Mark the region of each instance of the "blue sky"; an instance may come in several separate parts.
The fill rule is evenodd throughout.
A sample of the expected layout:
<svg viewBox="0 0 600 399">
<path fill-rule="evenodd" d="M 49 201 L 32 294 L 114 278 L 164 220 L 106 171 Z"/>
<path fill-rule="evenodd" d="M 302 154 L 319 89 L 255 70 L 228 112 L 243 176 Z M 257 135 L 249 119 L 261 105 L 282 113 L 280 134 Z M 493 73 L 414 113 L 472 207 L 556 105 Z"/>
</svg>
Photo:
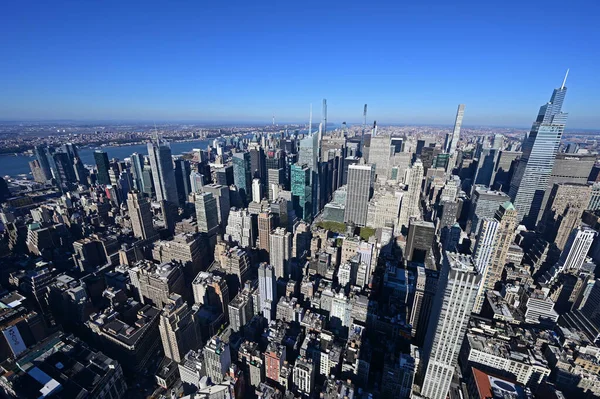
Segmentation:
<svg viewBox="0 0 600 399">
<path fill-rule="evenodd" d="M 276 1 L 192 1 L 188 2 L 128 1 L 8 1 L 3 3 L 0 21 L 0 119 L 108 119 L 228 121 L 270 121 L 274 113 L 278 121 L 307 121 L 310 102 L 319 118 L 321 98 L 327 98 L 330 122 L 361 122 L 363 103 L 369 103 L 369 119 L 384 123 L 452 124 L 458 102 L 466 104 L 465 125 L 529 126 L 541 106 L 561 82 L 567 68 L 571 68 L 565 109 L 570 113 L 569 128 L 600 128 L 600 54 L 600 1 L 509 0 L 496 2 L 478 1 Z"/>
</svg>

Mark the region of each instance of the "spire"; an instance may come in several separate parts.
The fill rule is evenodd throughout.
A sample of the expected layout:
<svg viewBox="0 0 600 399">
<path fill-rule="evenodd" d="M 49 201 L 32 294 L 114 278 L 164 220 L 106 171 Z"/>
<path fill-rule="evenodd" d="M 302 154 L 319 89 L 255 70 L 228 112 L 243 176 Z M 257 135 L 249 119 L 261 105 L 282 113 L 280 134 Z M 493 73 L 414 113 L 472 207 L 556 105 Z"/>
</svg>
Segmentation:
<svg viewBox="0 0 600 399">
<path fill-rule="evenodd" d="M 567 69 L 563 82 L 561 86 L 561 90 L 563 90 L 565 86 L 569 72 L 569 69 Z"/>
</svg>

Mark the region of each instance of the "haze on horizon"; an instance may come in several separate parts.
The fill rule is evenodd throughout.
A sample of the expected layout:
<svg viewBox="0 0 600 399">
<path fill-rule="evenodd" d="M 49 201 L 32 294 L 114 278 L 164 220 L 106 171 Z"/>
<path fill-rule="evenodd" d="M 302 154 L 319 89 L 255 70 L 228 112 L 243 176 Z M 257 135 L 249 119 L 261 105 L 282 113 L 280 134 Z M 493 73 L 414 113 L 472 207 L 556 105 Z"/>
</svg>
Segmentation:
<svg viewBox="0 0 600 399">
<path fill-rule="evenodd" d="M 0 120 L 199 121 L 206 123 L 269 123 L 274 114 L 278 123 L 307 123 L 310 102 L 315 123 L 320 119 L 321 98 L 327 98 L 329 122 L 361 122 L 363 104 L 369 104 L 368 123 L 393 124 L 451 125 L 459 102 L 466 104 L 465 126 L 501 126 L 530 127 L 538 109 L 561 83 L 566 69 L 571 68 L 564 110 L 570 113 L 567 130 L 600 128 L 600 78 L 596 70 L 600 56 L 600 33 L 596 26 L 600 3 L 586 0 L 567 6 L 555 0 L 520 2 L 513 0 L 495 5 L 469 0 L 458 5 L 440 1 L 406 5 L 391 1 L 378 2 L 376 6 L 365 2 L 271 2 L 251 3 L 234 1 L 225 4 L 211 3 L 211 8 L 192 2 L 169 8 L 159 2 L 131 3 L 38 2 L 34 5 L 10 1 L 4 8 L 4 22 L 0 26 L 0 48 L 5 62 L 0 64 Z"/>
</svg>

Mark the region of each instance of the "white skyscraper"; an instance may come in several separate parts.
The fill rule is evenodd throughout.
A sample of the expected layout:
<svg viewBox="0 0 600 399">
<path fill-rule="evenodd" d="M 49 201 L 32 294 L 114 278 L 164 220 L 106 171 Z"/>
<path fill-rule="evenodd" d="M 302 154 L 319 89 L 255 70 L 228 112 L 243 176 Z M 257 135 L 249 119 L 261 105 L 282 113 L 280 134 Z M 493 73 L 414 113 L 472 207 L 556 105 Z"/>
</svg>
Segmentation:
<svg viewBox="0 0 600 399">
<path fill-rule="evenodd" d="M 348 172 L 347 197 L 344 218 L 344 223 L 353 223 L 358 226 L 365 226 L 367 221 L 368 211 L 368 205 L 371 194 L 375 172 L 374 165 L 367 164 L 359 165 L 349 165 Z"/>
<path fill-rule="evenodd" d="M 371 137 L 371 140 L 369 154 L 369 163 L 375 165 L 375 170 L 378 181 L 387 181 L 390 170 L 390 160 L 392 151 L 390 135 L 385 135 Z"/>
<path fill-rule="evenodd" d="M 285 228 L 277 227 L 270 235 L 270 251 L 269 249 L 270 262 L 273 266 L 275 270 L 275 274 L 277 278 L 289 278 L 291 272 L 289 263 L 292 256 L 292 236 L 290 232 L 287 232 Z"/>
<path fill-rule="evenodd" d="M 261 201 L 263 196 L 262 187 L 260 180 L 261 179 L 255 178 L 252 182 L 252 201 L 258 203 L 262 202 Z"/>
<path fill-rule="evenodd" d="M 261 263 L 258 270 L 260 306 L 263 316 L 270 322 L 273 318 L 277 300 L 277 292 L 275 271 L 273 267 L 266 263 Z"/>
<path fill-rule="evenodd" d="M 482 282 L 480 285 L 475 305 L 473 311 L 475 313 L 479 313 L 482 307 L 486 290 L 494 288 L 486 284 L 486 279 L 490 274 L 493 257 L 495 253 L 499 224 L 497 220 L 490 218 L 485 218 L 480 221 L 473 257 L 473 261 L 477 270 L 482 276 Z"/>
<path fill-rule="evenodd" d="M 457 362 L 460 349 L 465 336 L 468 323 L 476 298 L 481 277 L 476 271 L 471 258 L 460 254 L 445 252 L 443 264 L 439 280 L 437 293 L 432 306 L 430 320 L 423 350 L 426 368 L 421 395 L 426 398 L 433 399 L 446 399 Z"/>
<path fill-rule="evenodd" d="M 585 261 L 586 257 L 595 238 L 598 233 L 589 227 L 584 226 L 572 231 L 565 247 L 558 262 L 560 271 L 567 270 L 579 270 Z"/>
<path fill-rule="evenodd" d="M 464 114 L 465 104 L 459 104 L 455 121 L 455 123 L 451 139 L 448 143 L 448 148 L 446 148 L 446 152 L 453 156 L 456 151 L 457 145 L 460 138 L 460 131 Z"/>
<path fill-rule="evenodd" d="M 412 216 L 419 220 L 423 218 L 421 216 L 420 205 L 421 185 L 422 183 L 424 170 L 423 165 L 420 159 L 417 159 L 411 168 L 407 172 L 408 177 L 404 180 L 408 183 L 408 190 L 403 197 L 400 212 L 399 225 L 402 226 L 408 227 L 409 220 Z"/>
</svg>

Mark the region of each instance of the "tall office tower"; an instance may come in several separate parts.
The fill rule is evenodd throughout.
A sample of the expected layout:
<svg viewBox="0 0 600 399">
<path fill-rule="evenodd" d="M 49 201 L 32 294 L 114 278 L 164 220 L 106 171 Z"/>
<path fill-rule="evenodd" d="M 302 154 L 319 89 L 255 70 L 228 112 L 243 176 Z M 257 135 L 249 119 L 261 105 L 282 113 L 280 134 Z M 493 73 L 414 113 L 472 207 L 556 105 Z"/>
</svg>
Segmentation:
<svg viewBox="0 0 600 399">
<path fill-rule="evenodd" d="M 423 165 L 419 158 L 417 159 L 411 168 L 407 172 L 408 177 L 404 180 L 408 183 L 408 190 L 403 197 L 400 212 L 399 226 L 404 227 L 408 227 L 409 221 L 412 216 L 420 220 L 422 218 L 420 206 L 421 190 L 421 186 L 423 178 Z"/>
<path fill-rule="evenodd" d="M 549 103 L 542 106 L 528 136 L 523 146 L 523 152 L 519 164 L 511 181 L 510 196 L 519 215 L 525 225 L 529 228 L 533 228 L 537 221 L 542 204 L 545 191 L 548 187 L 549 179 L 551 175 L 568 114 L 562 112 L 562 107 L 567 90 L 565 86 L 566 76 L 560 88 L 555 89 Z"/>
<path fill-rule="evenodd" d="M 186 286 L 182 266 L 175 263 L 167 263 L 157 264 L 152 261 L 146 260 L 141 260 L 128 270 L 131 283 L 139 298 L 142 304 L 146 304 L 150 302 L 159 309 L 161 309 L 170 302 L 169 298 L 173 292 L 182 295 L 186 293 Z"/>
<path fill-rule="evenodd" d="M 144 156 L 136 152 L 131 155 L 130 159 L 132 166 L 132 170 L 134 181 L 134 186 L 137 190 L 141 192 L 145 192 L 144 180 L 143 176 L 144 166 Z"/>
<path fill-rule="evenodd" d="M 509 196 L 502 192 L 490 190 L 485 187 L 475 187 L 472 197 L 472 201 L 467 224 L 467 233 L 477 233 L 479 226 L 479 221 L 485 218 L 493 218 L 500 205 L 509 200 Z"/>
<path fill-rule="evenodd" d="M 598 234 L 596 231 L 586 226 L 574 229 L 570 235 L 563 252 L 562 252 L 558 262 L 558 271 L 570 270 L 578 272 L 581 268 L 585 261 L 588 253 L 595 238 Z"/>
<path fill-rule="evenodd" d="M 445 149 L 448 154 L 453 155 L 455 154 L 457 148 L 458 142 L 460 139 L 460 131 L 464 114 L 465 104 L 459 104 L 457 111 L 454 128 L 452 133 L 451 140 L 449 140 L 448 147 Z"/>
<path fill-rule="evenodd" d="M 153 196 L 155 192 L 151 167 L 150 165 L 145 163 L 143 167 L 142 175 L 144 191 L 143 192 L 144 194 L 149 196 Z"/>
<path fill-rule="evenodd" d="M 468 323 L 476 297 L 481 277 L 476 271 L 470 257 L 460 254 L 444 252 L 443 264 L 438 285 L 438 291 L 433 303 L 423 353 L 423 357 L 426 369 L 421 395 L 430 399 L 445 399 L 448 393 L 457 362 L 460 349 L 465 336 Z"/>
<path fill-rule="evenodd" d="M 307 222 L 311 222 L 313 216 L 312 195 L 313 187 L 311 184 L 311 169 L 306 165 L 295 164 L 291 166 L 291 181 L 292 203 L 294 211 L 299 218 Z"/>
<path fill-rule="evenodd" d="M 153 176 L 156 195 L 158 201 L 165 200 L 177 204 L 178 198 L 171 150 L 168 142 L 158 140 L 148 143 L 148 148 L 149 158 Z"/>
<path fill-rule="evenodd" d="M 322 106 L 322 119 L 321 123 L 322 131 L 322 136 L 325 136 L 327 129 L 327 100 L 325 99 L 323 99 Z"/>
<path fill-rule="evenodd" d="M 285 172 L 283 168 L 277 169 L 267 169 L 268 179 L 268 191 L 267 189 L 268 199 L 271 201 L 275 200 L 278 197 L 280 188 L 284 186 L 285 180 Z"/>
<path fill-rule="evenodd" d="M 495 167 L 497 163 L 499 155 L 499 150 L 494 149 L 490 148 L 483 148 L 478 158 L 474 181 L 476 185 L 481 185 L 491 187 L 494 180 Z"/>
<path fill-rule="evenodd" d="M 510 188 L 510 181 L 518 163 L 522 153 L 502 150 L 499 154 L 494 173 L 494 177 L 493 188 L 504 192 L 508 192 Z"/>
<path fill-rule="evenodd" d="M 374 165 L 366 164 L 352 165 L 349 167 L 348 174 L 347 197 L 344 218 L 344 223 L 353 223 L 358 226 L 366 226 L 368 211 L 368 203 L 372 193 L 373 184 L 375 176 L 375 169 Z"/>
<path fill-rule="evenodd" d="M 156 231 L 154 230 L 152 213 L 151 209 L 151 205 L 148 199 L 144 198 L 139 191 L 130 191 L 128 194 L 127 205 L 132 225 L 134 236 L 143 240 L 153 239 L 157 237 Z"/>
<path fill-rule="evenodd" d="M 548 184 L 540 210 L 539 218 L 543 218 L 543 213 L 546 208 L 552 188 L 556 183 L 587 184 L 591 172 L 596 160 L 596 155 L 557 153 L 552 172 L 550 176 Z"/>
<path fill-rule="evenodd" d="M 269 322 L 273 319 L 277 301 L 277 286 L 276 282 L 277 278 L 275 272 L 275 270 L 273 266 L 263 262 L 259 265 L 258 272 L 259 285 L 260 307 L 262 314 Z"/>
<path fill-rule="evenodd" d="M 201 232 L 206 233 L 210 236 L 216 235 L 219 226 L 218 219 L 217 201 L 210 192 L 204 192 L 195 194 L 194 193 L 198 231 Z"/>
<path fill-rule="evenodd" d="M 264 150 L 261 146 L 256 143 L 250 143 L 249 153 L 250 155 L 250 166 L 253 179 L 257 178 L 260 179 L 261 184 L 266 181 L 266 158 Z"/>
<path fill-rule="evenodd" d="M 494 217 L 499 223 L 497 236 L 496 236 L 494 252 L 489 270 L 485 277 L 485 281 L 486 287 L 492 287 L 501 279 L 510 246 L 513 244 L 516 233 L 516 229 L 518 225 L 518 215 L 516 210 L 512 203 L 507 201 L 498 208 Z"/>
<path fill-rule="evenodd" d="M 435 237 L 435 226 L 432 222 L 422 221 L 411 219 L 409 223 L 408 233 L 404 256 L 406 260 L 420 263 L 424 263 L 432 249 Z"/>
<path fill-rule="evenodd" d="M 376 177 L 378 181 L 385 181 L 389 178 L 390 168 L 390 160 L 393 149 L 391 142 L 391 137 L 388 135 L 379 135 L 371 138 L 371 142 L 369 154 L 369 163 L 375 166 Z"/>
<path fill-rule="evenodd" d="M 320 190 L 319 183 L 319 161 L 320 143 L 319 138 L 320 134 L 316 133 L 308 135 L 300 141 L 300 145 L 298 157 L 298 165 L 306 165 L 310 171 L 309 176 L 310 180 L 311 192 L 310 204 L 312 208 L 310 213 L 312 221 L 312 216 L 317 214 L 319 211 L 319 196 Z"/>
<path fill-rule="evenodd" d="M 272 214 L 268 212 L 261 212 L 258 216 L 258 241 L 257 245 L 258 249 L 269 253 L 269 238 L 270 234 L 274 227 L 275 222 Z"/>
<path fill-rule="evenodd" d="M 590 201 L 592 190 L 591 186 L 586 184 L 568 183 L 555 183 L 550 192 L 548 201 L 541 220 L 538 226 L 540 231 L 544 233 L 544 238 L 549 242 L 554 242 L 559 249 L 563 249 L 572 230 L 581 225 L 581 218 L 584 210 L 586 210 Z"/>
<path fill-rule="evenodd" d="M 188 351 L 194 350 L 202 344 L 201 333 L 200 319 L 198 315 L 199 308 L 189 308 L 183 299 L 179 294 L 171 294 L 160 316 L 159 325 L 159 331 L 165 356 L 179 364 L 184 358 Z"/>
<path fill-rule="evenodd" d="M 252 201 L 256 203 L 260 203 L 262 199 L 263 195 L 263 191 L 261 181 L 259 178 L 254 178 L 252 182 Z"/>
<path fill-rule="evenodd" d="M 39 163 L 44 177 L 46 181 L 52 179 L 52 175 L 49 164 L 48 159 L 46 155 L 45 149 L 43 145 L 39 145 L 34 147 L 34 152 L 37 159 Z"/>
<path fill-rule="evenodd" d="M 94 157 L 97 168 L 97 183 L 104 185 L 111 184 L 109 174 L 109 162 L 107 153 L 105 151 L 97 150 L 94 153 Z"/>
<path fill-rule="evenodd" d="M 504 136 L 501 134 L 495 134 L 493 137 L 492 144 L 492 148 L 499 150 L 502 150 L 504 146 Z"/>
<path fill-rule="evenodd" d="M 190 162 L 188 160 L 181 158 L 174 160 L 175 166 L 175 171 L 174 171 L 177 194 L 180 206 L 184 206 L 187 200 L 189 195 L 192 191 L 190 178 L 191 170 Z"/>
<path fill-rule="evenodd" d="M 234 210 L 230 211 L 226 226 L 225 239 L 233 242 L 243 248 L 254 247 L 255 235 L 252 220 L 252 215 L 245 209 L 243 210 Z"/>
<path fill-rule="evenodd" d="M 496 219 L 490 218 L 483 218 L 480 222 L 474 251 L 473 260 L 476 268 L 482 278 L 475 304 L 473 309 L 473 313 L 480 313 L 484 302 L 486 291 L 494 288 L 495 281 L 491 276 L 493 259 L 496 251 L 496 244 L 499 228 L 499 223 Z"/>
<path fill-rule="evenodd" d="M 63 152 L 57 152 L 53 154 L 54 163 L 59 176 L 55 176 L 60 184 L 64 185 L 70 183 L 76 183 L 77 179 L 73 165 L 73 162 L 67 153 Z"/>
<path fill-rule="evenodd" d="M 47 179 L 45 174 L 41 167 L 41 166 L 38 160 L 37 159 L 32 161 L 31 162 L 30 160 L 29 165 L 33 178 L 34 181 L 40 183 L 44 184 L 46 183 L 48 179 Z"/>
<path fill-rule="evenodd" d="M 189 176 L 190 184 L 190 192 L 193 193 L 199 193 L 203 191 L 204 181 L 204 176 L 201 174 L 197 172 L 193 171 L 191 171 Z"/>
<path fill-rule="evenodd" d="M 233 163 L 234 183 L 237 188 L 243 202 L 246 204 L 251 197 L 251 192 L 252 176 L 250 162 L 250 154 L 246 151 L 241 153 L 234 153 L 232 159 Z"/>
<path fill-rule="evenodd" d="M 229 187 L 219 184 L 213 183 L 207 185 L 203 187 L 203 191 L 211 193 L 216 200 L 217 208 L 218 222 L 220 226 L 221 231 L 224 232 L 229 216 L 231 206 L 230 201 L 230 194 Z"/>
<path fill-rule="evenodd" d="M 223 381 L 225 374 L 228 372 L 231 365 L 231 356 L 229 344 L 221 340 L 218 336 L 213 336 L 206 344 L 203 350 L 206 369 L 206 374 L 213 383 L 217 384 Z"/>
<path fill-rule="evenodd" d="M 278 227 L 270 234 L 270 249 L 269 253 L 270 257 L 270 264 L 274 266 L 276 278 L 290 279 L 291 273 L 290 260 L 292 256 L 292 234 L 284 228 Z"/>
</svg>

